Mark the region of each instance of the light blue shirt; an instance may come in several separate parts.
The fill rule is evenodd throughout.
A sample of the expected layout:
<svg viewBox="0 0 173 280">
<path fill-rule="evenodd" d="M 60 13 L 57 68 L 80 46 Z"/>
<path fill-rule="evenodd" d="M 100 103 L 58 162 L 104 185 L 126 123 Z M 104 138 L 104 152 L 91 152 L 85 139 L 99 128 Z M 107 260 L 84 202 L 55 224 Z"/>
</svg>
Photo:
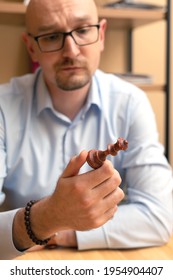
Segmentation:
<svg viewBox="0 0 173 280">
<path fill-rule="evenodd" d="M 114 75 L 106 74 L 98 70 L 94 75 L 86 104 L 80 111 L 73 122 L 65 116 L 54 110 L 50 96 L 44 82 L 41 70 L 36 73 L 13 79 L 7 84 L 0 86 L 0 204 L 5 203 L 1 206 L 8 211 L 0 213 L 0 258 L 11 258 L 23 254 L 15 249 L 12 239 L 12 228 L 13 218 L 18 208 L 25 206 L 30 199 L 39 199 L 52 193 L 56 185 L 58 178 L 66 166 L 71 157 L 83 150 L 98 149 L 105 150 L 108 143 L 115 143 L 118 137 L 122 137 L 128 140 L 129 146 L 128 151 L 120 151 L 117 156 L 109 158 L 122 177 L 122 187 L 126 193 L 126 201 L 120 205 L 114 217 L 100 228 L 84 232 L 77 232 L 78 249 L 111 248 L 131 248 L 160 245 L 167 242 L 172 232 L 173 224 L 173 186 L 172 171 L 163 154 L 163 147 L 158 142 L 158 134 L 153 112 L 144 92 L 132 85 L 120 79 Z M 81 172 L 89 170 L 89 166 L 85 164 Z"/>
</svg>

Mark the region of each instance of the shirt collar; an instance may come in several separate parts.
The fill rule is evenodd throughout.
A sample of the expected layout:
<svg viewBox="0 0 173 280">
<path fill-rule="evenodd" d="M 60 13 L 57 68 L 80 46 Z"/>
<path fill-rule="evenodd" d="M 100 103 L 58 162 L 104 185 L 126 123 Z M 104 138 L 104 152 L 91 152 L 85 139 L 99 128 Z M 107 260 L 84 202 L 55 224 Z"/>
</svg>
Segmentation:
<svg viewBox="0 0 173 280">
<path fill-rule="evenodd" d="M 38 115 L 44 110 L 48 108 L 53 109 L 52 102 L 46 85 L 44 80 L 42 70 L 38 71 L 38 72 L 35 84 L 34 91 L 36 98 L 37 109 L 37 113 Z"/>
<path fill-rule="evenodd" d="M 100 88 L 96 75 L 94 75 L 92 79 L 92 81 L 90 89 L 88 94 L 88 98 L 86 103 L 86 107 L 88 110 L 91 105 L 96 105 L 101 111 L 101 99 Z"/>
</svg>

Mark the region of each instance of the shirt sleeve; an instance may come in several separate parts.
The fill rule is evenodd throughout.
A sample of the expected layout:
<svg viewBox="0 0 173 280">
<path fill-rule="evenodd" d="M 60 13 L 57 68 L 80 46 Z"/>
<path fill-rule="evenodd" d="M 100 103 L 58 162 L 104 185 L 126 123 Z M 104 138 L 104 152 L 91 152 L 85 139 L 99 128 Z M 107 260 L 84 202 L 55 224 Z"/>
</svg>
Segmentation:
<svg viewBox="0 0 173 280">
<path fill-rule="evenodd" d="M 154 115 L 150 105 L 146 97 L 142 96 L 136 104 L 131 100 L 125 118 L 127 121 L 124 125 L 125 130 L 128 131 L 127 138 L 129 143 L 129 147 L 127 151 L 123 153 L 122 167 L 124 171 L 122 177 L 124 186 L 126 186 L 126 199 L 123 203 L 119 205 L 118 209 L 113 218 L 100 228 L 89 231 L 76 233 L 79 250 L 99 248 L 110 248 L 114 249 L 147 247 L 152 246 L 158 246 L 162 245 L 168 241 L 173 231 L 173 182 L 172 171 L 164 155 L 163 147 L 158 141 L 158 134 Z"/>
<path fill-rule="evenodd" d="M 13 220 L 15 215 L 18 210 L 19 209 L 14 209 L 16 210 L 1 212 L 0 215 L 0 237 L 1 235 L 0 242 L 0 259 L 3 260 L 9 260 L 14 258 L 23 254 L 25 252 L 21 252 L 16 249 L 13 242 L 12 233 Z"/>
<path fill-rule="evenodd" d="M 15 215 L 18 209 L 14 209 L 16 210 L 0 212 L 0 259 L 11 259 L 17 256 L 23 254 L 17 250 L 14 246 L 12 238 L 12 232 L 13 220 Z M 5 137 L 3 119 L 3 113 L 2 115 L 0 110 L 0 205 L 2 205 L 5 199 L 5 195 L 2 188 L 3 188 L 4 179 L 6 175 L 6 148 L 4 142 Z"/>
</svg>

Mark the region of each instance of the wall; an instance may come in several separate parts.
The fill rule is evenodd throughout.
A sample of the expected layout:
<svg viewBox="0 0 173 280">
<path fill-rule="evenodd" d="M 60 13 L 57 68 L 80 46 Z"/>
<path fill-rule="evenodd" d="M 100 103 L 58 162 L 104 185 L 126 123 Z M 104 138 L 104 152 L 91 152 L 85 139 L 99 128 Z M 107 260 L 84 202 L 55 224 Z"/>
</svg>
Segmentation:
<svg viewBox="0 0 173 280">
<path fill-rule="evenodd" d="M 11 77 L 15 76 L 19 76 L 23 74 L 28 72 L 30 68 L 30 61 L 23 42 L 21 38 L 21 34 L 24 29 L 23 27 L 18 26 L 4 25 L 0 25 L 0 34 L 1 38 L 0 51 L 0 60 L 1 64 L 0 71 L 0 83 L 3 83 L 8 81 Z"/>
<path fill-rule="evenodd" d="M 0 51 L 0 61 L 1 65 L 0 70 L 0 83 L 3 83 L 8 81 L 11 77 L 15 76 L 19 76 L 23 74 L 28 72 L 30 69 L 30 61 L 25 48 L 24 44 L 21 39 L 21 34 L 25 27 L 8 24 L 4 25 L 0 24 L 0 34 L 1 38 Z M 0 0 L 0 2 L 24 2 L 21 0 Z"/>
</svg>

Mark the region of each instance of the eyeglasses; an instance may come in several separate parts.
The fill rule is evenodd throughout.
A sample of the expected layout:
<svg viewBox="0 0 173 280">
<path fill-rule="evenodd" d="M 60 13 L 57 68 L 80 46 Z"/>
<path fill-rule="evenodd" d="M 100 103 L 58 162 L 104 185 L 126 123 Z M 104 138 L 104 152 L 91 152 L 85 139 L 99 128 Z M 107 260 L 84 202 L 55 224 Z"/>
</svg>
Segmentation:
<svg viewBox="0 0 173 280">
<path fill-rule="evenodd" d="M 60 32 L 52 33 L 36 36 L 34 36 L 30 33 L 27 34 L 32 37 L 37 43 L 41 52 L 53 52 L 61 50 L 64 46 L 66 36 L 71 36 L 76 44 L 79 46 L 83 46 L 92 44 L 98 41 L 100 24 L 96 24 L 94 25 L 89 25 L 81 28 L 75 29 L 69 32 Z"/>
</svg>

